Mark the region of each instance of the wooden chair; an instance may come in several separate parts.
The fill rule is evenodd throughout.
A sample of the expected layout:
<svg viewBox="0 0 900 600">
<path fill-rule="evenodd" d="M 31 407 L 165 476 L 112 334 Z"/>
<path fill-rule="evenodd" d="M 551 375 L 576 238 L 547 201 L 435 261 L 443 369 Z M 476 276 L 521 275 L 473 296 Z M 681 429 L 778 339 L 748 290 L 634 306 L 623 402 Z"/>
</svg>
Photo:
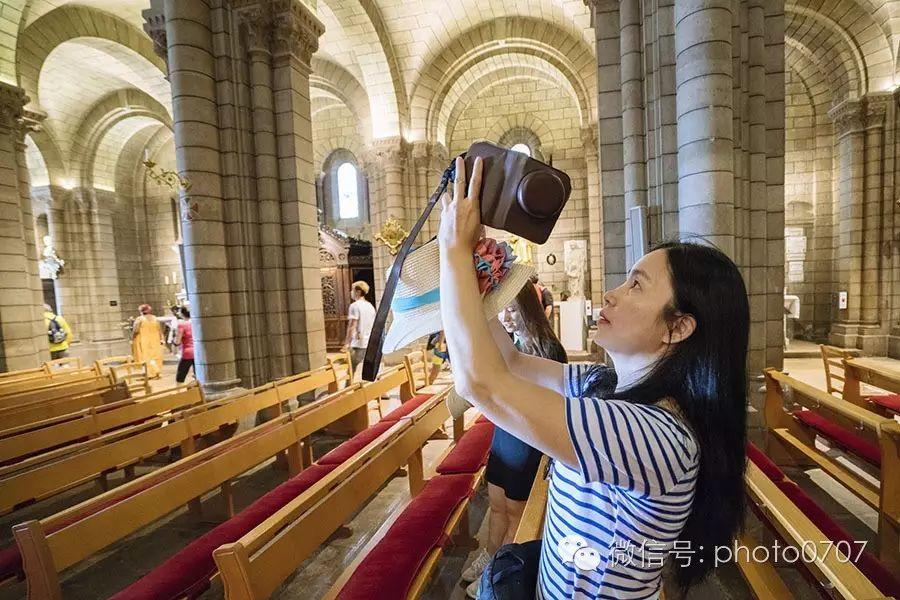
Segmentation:
<svg viewBox="0 0 900 600">
<path fill-rule="evenodd" d="M 843 399 L 887 417 L 900 414 L 900 372 L 889 370 L 869 359 L 863 358 L 843 359 L 845 378 L 843 389 Z"/>
<path fill-rule="evenodd" d="M 765 369 L 766 391 L 765 415 L 769 436 L 768 453 L 779 463 L 796 462 L 818 466 L 870 506 L 881 513 L 880 489 L 896 489 L 900 480 L 900 464 L 881 453 L 882 432 L 892 421 L 773 369 Z M 817 448 L 815 443 L 817 435 L 824 438 L 832 445 L 860 458 L 869 465 L 868 469 L 876 473 L 880 484 L 874 484 L 856 470 L 849 468 Z M 880 558 L 888 563 L 896 560 L 900 543 L 894 528 L 879 529 Z M 791 390 L 793 402 L 801 408 L 785 406 L 785 389 Z"/>
<path fill-rule="evenodd" d="M 66 358 L 55 359 L 45 362 L 44 365 L 49 372 L 52 373 L 58 371 L 70 369 L 82 369 L 83 367 L 82 361 L 80 357 L 64 357 Z"/>
<path fill-rule="evenodd" d="M 127 362 L 119 365 L 110 365 L 109 368 L 110 377 L 114 383 L 123 383 L 132 395 L 144 395 L 148 394 L 152 391 L 146 363 Z"/>
<path fill-rule="evenodd" d="M 166 390 L 138 399 L 130 399 L 88 408 L 77 412 L 0 432 L 0 465 L 16 459 L 39 454 L 46 460 L 54 459 L 73 451 L 72 443 L 81 440 L 95 438 L 118 428 L 139 424 L 146 420 L 166 415 L 176 411 L 200 404 L 204 401 L 200 387 L 195 384 Z M 52 455 L 43 454 L 52 450 Z"/>
<path fill-rule="evenodd" d="M 134 362 L 132 356 L 128 355 L 120 355 L 118 356 L 112 356 L 96 360 L 93 365 L 95 372 L 99 375 L 110 375 L 110 367 L 112 366 L 125 364 Z"/>
<path fill-rule="evenodd" d="M 412 378 L 415 383 L 417 388 L 425 387 L 431 384 L 429 370 L 429 364 L 427 358 L 426 350 L 417 350 L 408 354 L 404 358 L 404 363 L 409 371 Z"/>
<path fill-rule="evenodd" d="M 187 504 L 195 513 L 199 513 L 199 497 L 220 486 L 230 515 L 234 516 L 229 480 L 278 454 L 286 452 L 290 475 L 297 475 L 303 467 L 302 441 L 332 421 L 366 403 L 369 392 L 361 385 L 353 385 L 276 418 L 199 452 L 193 444 L 182 444 L 184 457 L 178 461 L 99 496 L 40 521 L 29 521 L 13 528 L 23 561 L 30 599 L 60 598 L 58 573 L 178 508 Z M 280 405 L 276 389 L 270 384 L 246 396 L 252 397 L 267 396 L 267 400 L 256 404 Z M 189 416 L 169 424 L 164 430 L 186 426 L 190 431 Z"/>
</svg>

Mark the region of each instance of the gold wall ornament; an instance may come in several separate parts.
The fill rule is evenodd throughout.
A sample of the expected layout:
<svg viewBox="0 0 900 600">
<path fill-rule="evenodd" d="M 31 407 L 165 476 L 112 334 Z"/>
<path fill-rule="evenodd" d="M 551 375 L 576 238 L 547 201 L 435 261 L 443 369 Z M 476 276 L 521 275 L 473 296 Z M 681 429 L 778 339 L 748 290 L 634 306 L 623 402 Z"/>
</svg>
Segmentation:
<svg viewBox="0 0 900 600">
<path fill-rule="evenodd" d="M 391 255 L 396 256 L 402 243 L 408 235 L 408 232 L 402 227 L 397 219 L 391 217 L 384 222 L 379 232 L 375 234 L 374 239 L 381 242 L 387 246 Z"/>
<path fill-rule="evenodd" d="M 182 177 L 175 171 L 164 169 L 157 169 L 157 163 L 149 159 L 146 159 L 141 162 L 147 169 L 148 176 L 160 185 L 164 185 L 174 190 L 178 190 L 186 192 L 190 190 L 192 183 L 187 179 Z"/>
<path fill-rule="evenodd" d="M 512 247 L 513 253 L 517 258 L 517 263 L 528 265 L 535 265 L 535 244 L 525 239 L 518 236 L 511 236 L 509 239 L 509 243 Z"/>
</svg>

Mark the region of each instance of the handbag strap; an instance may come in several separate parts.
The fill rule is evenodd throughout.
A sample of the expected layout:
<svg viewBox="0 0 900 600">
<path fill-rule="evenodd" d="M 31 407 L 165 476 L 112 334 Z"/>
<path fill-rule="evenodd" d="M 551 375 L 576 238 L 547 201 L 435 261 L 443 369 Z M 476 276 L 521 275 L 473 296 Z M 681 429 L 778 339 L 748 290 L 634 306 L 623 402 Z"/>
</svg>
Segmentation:
<svg viewBox="0 0 900 600">
<path fill-rule="evenodd" d="M 388 314 L 402 270 L 403 263 L 412 249 L 413 244 L 437 202 L 446 190 L 449 183 L 455 176 L 455 160 L 444 172 L 440 182 L 433 193 L 418 220 L 402 243 L 390 270 L 371 331 L 363 363 L 362 378 L 366 381 L 374 381 L 377 376 L 381 361 L 386 322 Z"/>
</svg>

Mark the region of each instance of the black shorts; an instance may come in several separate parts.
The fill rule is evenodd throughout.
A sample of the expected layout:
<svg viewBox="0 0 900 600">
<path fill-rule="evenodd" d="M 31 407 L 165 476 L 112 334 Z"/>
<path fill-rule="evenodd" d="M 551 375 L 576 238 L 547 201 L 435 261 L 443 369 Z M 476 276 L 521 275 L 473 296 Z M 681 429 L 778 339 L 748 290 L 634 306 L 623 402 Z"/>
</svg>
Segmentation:
<svg viewBox="0 0 900 600">
<path fill-rule="evenodd" d="M 542 453 L 499 427 L 495 427 L 491 450 L 486 469 L 485 477 L 488 482 L 503 489 L 507 498 L 511 500 L 520 501 L 527 500 L 542 457 Z"/>
</svg>

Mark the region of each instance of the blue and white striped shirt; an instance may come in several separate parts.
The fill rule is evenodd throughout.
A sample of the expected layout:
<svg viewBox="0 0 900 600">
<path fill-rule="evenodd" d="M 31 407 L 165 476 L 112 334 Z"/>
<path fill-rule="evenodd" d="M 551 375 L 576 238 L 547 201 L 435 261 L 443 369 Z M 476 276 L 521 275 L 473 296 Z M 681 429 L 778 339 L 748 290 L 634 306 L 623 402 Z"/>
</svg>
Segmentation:
<svg viewBox="0 0 900 600">
<path fill-rule="evenodd" d="M 575 470 L 555 460 L 550 482 L 537 597 L 544 599 L 639 599 L 659 597 L 663 562 L 673 548 L 691 510 L 699 463 L 699 451 L 693 434 L 678 416 L 659 406 L 635 404 L 624 401 L 582 397 L 583 376 L 591 365 L 569 364 L 566 369 L 565 382 L 568 427 L 580 467 Z"/>
</svg>

